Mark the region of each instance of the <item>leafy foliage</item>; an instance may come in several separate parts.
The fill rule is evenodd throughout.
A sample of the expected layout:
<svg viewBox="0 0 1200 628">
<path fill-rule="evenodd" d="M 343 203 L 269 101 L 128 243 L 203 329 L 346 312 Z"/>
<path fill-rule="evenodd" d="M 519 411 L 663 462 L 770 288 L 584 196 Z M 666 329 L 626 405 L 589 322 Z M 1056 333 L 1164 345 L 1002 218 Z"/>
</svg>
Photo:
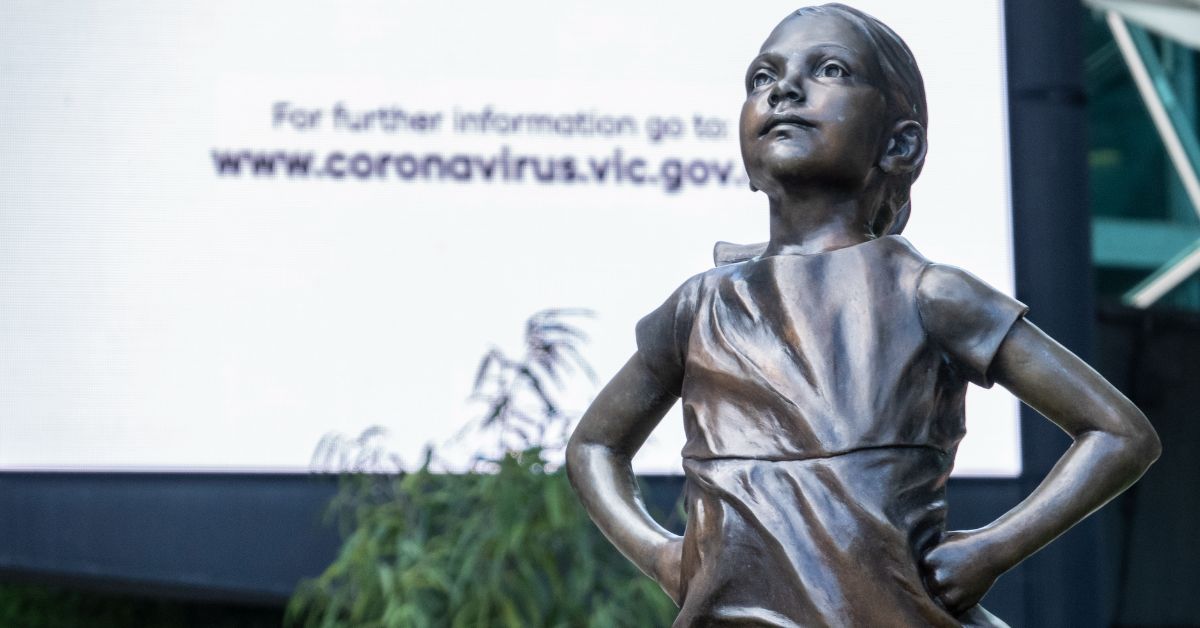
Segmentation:
<svg viewBox="0 0 1200 628">
<path fill-rule="evenodd" d="M 561 446 L 571 421 L 551 392 L 573 374 L 592 375 L 577 346 L 586 337 L 562 317 L 584 314 L 576 310 L 552 310 L 536 314 L 527 322 L 525 355 L 515 360 L 493 349 L 481 361 L 474 394 L 487 408 L 474 428 L 494 435 L 506 452 L 475 467 L 489 470 L 458 475 L 435 473 L 432 448 L 418 471 L 397 476 L 348 473 L 331 508 L 347 536 L 338 557 L 321 576 L 301 584 L 288 607 L 289 622 L 311 628 L 339 626 L 402 627 L 655 626 L 670 624 L 676 608 L 653 581 L 644 577 L 601 536 L 580 506 L 563 473 L 547 466 L 549 450 Z M 359 471 L 386 457 L 373 444 L 374 434 L 354 439 L 324 440 L 320 460 Z"/>
<path fill-rule="evenodd" d="M 587 340 L 587 334 L 562 319 L 572 316 L 592 316 L 591 311 L 582 309 L 550 309 L 537 312 L 526 321 L 524 355 L 519 359 L 510 358 L 494 347 L 483 357 L 477 370 L 472 398 L 486 403 L 486 411 L 479 421 L 464 428 L 493 433 L 502 446 L 518 450 L 543 445 L 562 446 L 573 418 L 564 412 L 550 386 L 560 390 L 571 376 L 580 373 L 595 381 L 595 374 L 576 346 Z"/>
<path fill-rule="evenodd" d="M 353 527 L 336 561 L 320 577 L 301 586 L 289 607 L 289 618 L 306 626 L 468 626 L 642 626 L 669 625 L 675 608 L 652 580 L 640 576 L 590 524 L 561 472 L 547 472 L 539 449 L 533 448 L 502 457 L 494 474 L 439 475 L 425 468 L 390 481 L 391 490 L 383 493 L 363 486 L 374 481 L 368 477 L 351 478 L 360 495 L 371 495 L 369 503 L 350 498 L 340 504 Z"/>
<path fill-rule="evenodd" d="M 383 441 L 387 431 L 381 426 L 371 426 L 355 437 L 348 437 L 340 433 L 329 433 L 320 440 L 310 461 L 310 466 L 315 470 L 330 472 L 355 473 L 394 473 L 403 468 L 402 462 L 398 456 L 388 451 Z"/>
</svg>

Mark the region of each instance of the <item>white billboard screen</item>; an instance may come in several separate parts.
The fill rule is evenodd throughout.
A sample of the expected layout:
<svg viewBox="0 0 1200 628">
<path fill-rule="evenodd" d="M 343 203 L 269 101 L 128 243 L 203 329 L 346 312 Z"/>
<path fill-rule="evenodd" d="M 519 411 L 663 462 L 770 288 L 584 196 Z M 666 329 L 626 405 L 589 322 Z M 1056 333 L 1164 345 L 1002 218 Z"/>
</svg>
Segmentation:
<svg viewBox="0 0 1200 628">
<path fill-rule="evenodd" d="M 735 137 L 745 68 L 769 30 L 796 5 L 764 1 L 743 8 L 621 0 L 580 6 L 541 2 L 490 3 L 466 9 L 455 3 L 62 3 L 20 2 L 7 6 L 0 49 L 0 304 L 0 469 L 304 471 L 322 435 L 382 425 L 390 431 L 388 446 L 412 465 L 426 443 L 445 443 L 482 410 L 469 396 L 479 360 L 492 346 L 517 354 L 526 317 L 546 307 L 589 308 L 596 317 L 577 321 L 592 337 L 583 352 L 604 382 L 634 350 L 633 326 L 686 278 L 711 266 L 714 241 L 757 242 L 767 239 L 766 197 L 749 192 Z M 1000 2 L 872 1 L 856 3 L 897 30 L 914 50 L 927 81 L 931 148 L 905 235 L 930 259 L 963 266 L 1010 294 L 1013 287 L 1008 196 L 1002 12 Z M 999 390 L 971 392 L 959 474 L 1015 476 L 1020 460 L 1016 403 Z M 683 433 L 676 408 L 634 462 L 641 472 L 677 472 Z M 598 387 L 578 381 L 563 397 L 569 411 L 579 412 Z M 465 462 L 475 444 L 461 441 L 447 455 Z"/>
</svg>

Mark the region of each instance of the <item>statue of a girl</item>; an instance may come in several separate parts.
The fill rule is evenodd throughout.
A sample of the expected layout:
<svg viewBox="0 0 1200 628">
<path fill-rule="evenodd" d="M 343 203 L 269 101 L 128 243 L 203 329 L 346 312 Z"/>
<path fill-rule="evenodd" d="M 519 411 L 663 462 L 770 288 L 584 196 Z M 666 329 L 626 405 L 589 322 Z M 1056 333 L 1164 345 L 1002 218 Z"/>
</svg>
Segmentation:
<svg viewBox="0 0 1200 628">
<path fill-rule="evenodd" d="M 675 626 L 1004 626 L 977 604 L 998 577 L 1132 484 L 1157 457 L 1160 444 L 1146 418 L 1103 378 L 1025 319 L 1025 307 L 960 269 L 930 262 L 898 234 L 908 218 L 909 188 L 921 169 L 926 149 L 926 107 L 922 79 L 909 49 L 890 28 L 853 8 L 832 4 L 798 10 L 775 27 L 747 71 L 740 127 L 741 149 L 752 187 L 769 197 L 770 242 L 749 254 L 690 278 L 637 326 L 637 352 L 601 392 L 574 433 L 567 453 L 568 473 L 594 521 L 613 543 L 682 606 Z M 945 532 L 945 486 L 964 427 L 964 399 L 968 382 L 987 387 L 996 381 L 1068 432 L 1075 440 L 1040 486 L 1003 517 L 978 531 Z M 666 531 L 646 515 L 629 461 L 677 399 L 683 398 L 688 520 L 682 539 Z"/>
</svg>

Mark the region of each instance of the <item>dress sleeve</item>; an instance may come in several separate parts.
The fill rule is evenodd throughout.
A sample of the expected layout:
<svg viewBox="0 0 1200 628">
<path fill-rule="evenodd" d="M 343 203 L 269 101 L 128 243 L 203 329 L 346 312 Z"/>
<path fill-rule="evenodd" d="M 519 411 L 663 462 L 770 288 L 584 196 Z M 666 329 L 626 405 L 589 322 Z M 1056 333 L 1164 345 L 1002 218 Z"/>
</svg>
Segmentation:
<svg viewBox="0 0 1200 628">
<path fill-rule="evenodd" d="M 638 353 L 644 363 L 664 387 L 677 397 L 681 395 L 687 344 L 696 301 L 696 290 L 697 278 L 693 278 L 676 290 L 663 304 L 640 320 L 636 326 L 636 338 Z"/>
<path fill-rule="evenodd" d="M 993 383 L 988 372 L 993 358 L 1013 324 L 1029 310 L 1025 305 L 1002 293 L 968 272 L 952 266 L 929 263 L 923 270 L 917 286 L 917 304 L 925 331 L 934 343 L 943 350 L 969 381 L 988 389 Z"/>
</svg>

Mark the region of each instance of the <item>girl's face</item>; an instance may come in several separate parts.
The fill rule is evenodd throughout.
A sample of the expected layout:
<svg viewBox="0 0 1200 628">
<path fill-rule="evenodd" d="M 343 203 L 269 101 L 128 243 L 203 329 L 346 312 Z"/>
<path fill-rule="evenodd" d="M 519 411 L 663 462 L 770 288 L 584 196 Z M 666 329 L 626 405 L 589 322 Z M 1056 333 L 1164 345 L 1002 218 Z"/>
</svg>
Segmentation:
<svg viewBox="0 0 1200 628">
<path fill-rule="evenodd" d="M 769 194 L 784 191 L 790 183 L 818 183 L 852 192 L 865 190 L 867 178 L 887 147 L 887 101 L 878 86 L 882 84 L 876 52 L 867 40 L 847 21 L 832 15 L 792 16 L 780 23 L 764 43 L 758 57 L 751 63 L 746 76 L 747 97 L 740 117 L 740 140 L 743 159 L 753 185 Z"/>
</svg>

